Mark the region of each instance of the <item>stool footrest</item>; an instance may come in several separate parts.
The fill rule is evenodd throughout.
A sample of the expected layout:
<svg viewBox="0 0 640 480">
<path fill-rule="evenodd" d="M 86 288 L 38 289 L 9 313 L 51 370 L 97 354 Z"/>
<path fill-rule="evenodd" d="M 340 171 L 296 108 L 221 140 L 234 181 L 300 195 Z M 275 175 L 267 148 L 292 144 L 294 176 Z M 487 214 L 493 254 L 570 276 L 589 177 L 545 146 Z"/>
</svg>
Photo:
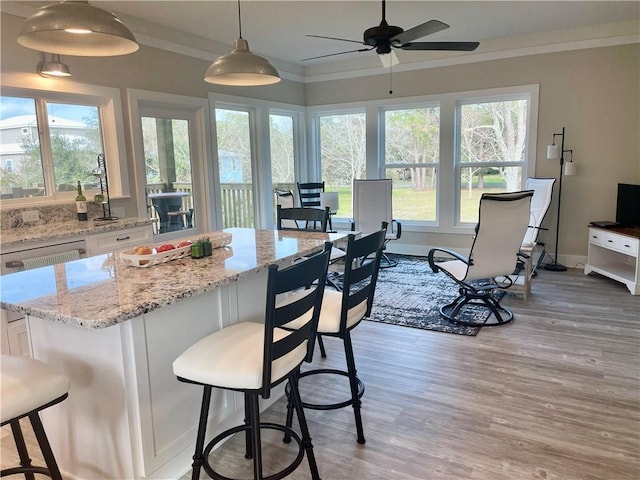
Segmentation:
<svg viewBox="0 0 640 480">
<path fill-rule="evenodd" d="M 260 429 L 269 429 L 281 431 L 295 440 L 298 446 L 298 453 L 295 459 L 287 466 L 278 472 L 264 477 L 264 480 L 280 480 L 291 474 L 301 463 L 304 457 L 304 449 L 302 439 L 295 430 L 284 425 L 264 422 L 260 422 Z M 208 458 L 214 447 L 227 437 L 243 431 L 247 431 L 251 429 L 251 425 L 240 425 L 229 429 L 221 433 L 210 441 L 203 450 L 202 466 L 208 475 L 215 480 L 239 480 L 233 478 L 224 476 L 214 470 L 209 463 Z"/>
<path fill-rule="evenodd" d="M 316 410 L 330 410 L 342 408 L 354 404 L 354 400 L 350 398 L 344 401 L 330 404 L 319 404 L 304 402 L 302 402 L 303 407 Z M 344 376 L 349 378 L 350 374 L 346 371 L 335 369 L 315 369 L 300 373 L 299 378 L 301 379 L 305 377 L 320 374 L 332 374 Z M 365 389 L 364 383 L 356 376 L 356 380 L 358 387 L 358 393 L 357 397 L 359 400 L 363 396 Z M 287 398 L 289 395 L 289 384 L 286 384 L 285 391 Z"/>
</svg>

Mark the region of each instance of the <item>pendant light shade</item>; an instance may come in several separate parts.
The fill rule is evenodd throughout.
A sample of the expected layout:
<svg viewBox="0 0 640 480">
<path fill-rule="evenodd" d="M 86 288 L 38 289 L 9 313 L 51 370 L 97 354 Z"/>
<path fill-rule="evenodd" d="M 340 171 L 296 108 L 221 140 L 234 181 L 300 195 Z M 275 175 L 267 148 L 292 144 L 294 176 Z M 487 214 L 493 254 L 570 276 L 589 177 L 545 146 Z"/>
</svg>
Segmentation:
<svg viewBox="0 0 640 480">
<path fill-rule="evenodd" d="M 60 55 L 56 54 L 51 55 L 51 59 L 47 62 L 45 57 L 47 55 L 43 53 L 43 60 L 39 62 L 36 68 L 38 74 L 45 77 L 67 77 L 71 76 L 70 68 L 64 63 L 60 60 Z"/>
<path fill-rule="evenodd" d="M 235 40 L 232 52 L 221 56 L 207 69 L 204 80 L 209 83 L 222 85 L 235 86 L 257 86 L 274 84 L 281 80 L 278 72 L 266 59 L 250 52 L 248 42 L 242 36 L 240 0 L 238 0 L 238 10 L 239 38 Z"/>
<path fill-rule="evenodd" d="M 47 52 L 55 52 L 59 54 L 81 56 L 113 56 L 127 54 L 137 51 L 139 47 L 132 32 L 112 13 L 90 5 L 85 1 L 74 1 L 70 0 L 42 7 L 22 24 L 17 40 L 23 46 L 32 49 Z"/>
<path fill-rule="evenodd" d="M 204 80 L 209 83 L 234 86 L 254 86 L 274 84 L 281 80 L 277 70 L 264 58 L 250 52 L 248 43 L 244 38 L 239 38 L 235 40 L 233 52 L 220 56 L 207 70 Z"/>
</svg>

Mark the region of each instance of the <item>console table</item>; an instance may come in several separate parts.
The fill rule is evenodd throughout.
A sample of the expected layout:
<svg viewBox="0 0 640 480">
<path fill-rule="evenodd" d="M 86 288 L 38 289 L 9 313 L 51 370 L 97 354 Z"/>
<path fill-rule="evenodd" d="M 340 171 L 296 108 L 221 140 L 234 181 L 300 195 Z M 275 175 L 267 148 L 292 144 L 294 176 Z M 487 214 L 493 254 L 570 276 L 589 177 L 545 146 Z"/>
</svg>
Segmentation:
<svg viewBox="0 0 640 480">
<path fill-rule="evenodd" d="M 619 227 L 606 229 L 590 226 L 589 231 L 588 260 L 584 270 L 585 274 L 595 272 L 625 284 L 632 295 L 640 295 L 640 228 L 629 228 Z"/>
</svg>

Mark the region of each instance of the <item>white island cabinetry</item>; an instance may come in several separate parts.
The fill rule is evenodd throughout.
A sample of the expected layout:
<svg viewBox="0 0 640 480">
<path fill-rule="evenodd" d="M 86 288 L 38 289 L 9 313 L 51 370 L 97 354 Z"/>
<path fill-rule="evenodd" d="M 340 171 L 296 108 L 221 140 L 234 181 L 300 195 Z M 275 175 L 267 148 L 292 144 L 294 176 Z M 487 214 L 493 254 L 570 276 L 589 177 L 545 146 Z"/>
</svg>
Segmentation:
<svg viewBox="0 0 640 480">
<path fill-rule="evenodd" d="M 625 284 L 632 295 L 640 295 L 640 228 L 624 228 L 606 229 L 590 227 L 589 232 L 588 259 L 584 270 L 585 274 L 595 272 Z"/>
<path fill-rule="evenodd" d="M 332 233 L 239 229 L 228 229 L 232 237 L 230 246 L 214 249 L 212 256 L 197 260 L 187 257 L 143 268 L 127 266 L 116 251 L 0 277 L 2 308 L 27 314 L 27 323 L 33 356 L 58 367 L 67 373 L 71 381 L 69 398 L 42 413 L 43 422 L 65 479 L 111 478 L 116 479 L 178 479 L 189 470 L 195 442 L 202 388 L 177 381 L 171 363 L 185 350 L 201 338 L 228 325 L 243 321 L 263 322 L 267 266 L 274 263 L 284 266 L 303 256 L 322 249 L 325 242 L 345 239 L 346 233 Z M 212 398 L 208 432 L 211 436 L 241 422 L 244 415 L 244 403 L 240 393 L 216 390 Z M 213 239 L 221 232 L 208 232 L 207 236 Z M 275 402 L 279 396 L 275 393 L 268 402 Z"/>
</svg>

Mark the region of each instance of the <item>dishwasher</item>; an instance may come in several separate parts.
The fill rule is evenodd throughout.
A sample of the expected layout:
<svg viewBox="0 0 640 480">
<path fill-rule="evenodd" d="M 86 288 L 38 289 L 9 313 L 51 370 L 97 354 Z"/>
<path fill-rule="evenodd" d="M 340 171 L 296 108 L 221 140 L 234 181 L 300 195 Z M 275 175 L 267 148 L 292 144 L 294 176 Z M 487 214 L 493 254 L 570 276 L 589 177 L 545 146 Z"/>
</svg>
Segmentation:
<svg viewBox="0 0 640 480">
<path fill-rule="evenodd" d="M 0 253 L 0 271 L 1 275 L 37 268 L 86 257 L 86 247 L 84 239 L 67 239 L 38 244 L 36 248 L 13 249 L 9 251 Z M 1 309 L 0 314 L 1 319 L 0 332 L 1 339 L 0 352 L 6 354 L 30 356 L 30 352 L 28 336 L 24 314 Z"/>
</svg>

